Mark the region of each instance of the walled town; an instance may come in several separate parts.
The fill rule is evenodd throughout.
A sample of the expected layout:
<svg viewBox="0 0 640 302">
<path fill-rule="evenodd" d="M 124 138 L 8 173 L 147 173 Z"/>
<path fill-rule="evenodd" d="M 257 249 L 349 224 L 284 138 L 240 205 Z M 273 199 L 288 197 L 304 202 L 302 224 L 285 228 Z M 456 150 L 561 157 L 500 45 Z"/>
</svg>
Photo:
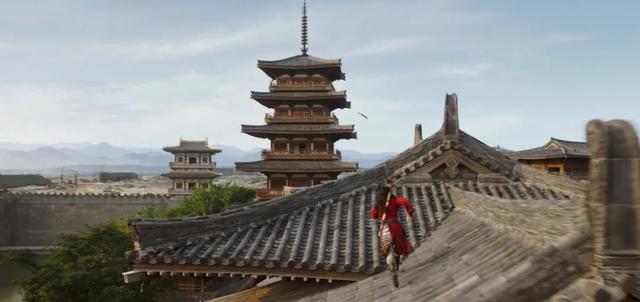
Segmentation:
<svg viewBox="0 0 640 302">
<path fill-rule="evenodd" d="M 1 285 L 23 280 L 7 294 L 0 291 L 0 299 L 10 301 L 264 301 L 640 301 L 640 143 L 632 121 L 592 119 L 583 125 L 585 141 L 575 141 L 552 137 L 547 141 L 529 142 L 540 147 L 513 150 L 486 144 L 464 117 L 467 95 L 443 91 L 439 100 L 431 100 L 429 111 L 438 111 L 439 120 L 411 124 L 412 129 L 394 129 L 413 139 L 407 148 L 366 165 L 336 149 L 342 140 L 357 140 L 356 125 L 340 123 L 338 110 L 351 108 L 346 91 L 336 89 L 336 83 L 347 79 L 342 60 L 320 58 L 309 46 L 309 14 L 307 1 L 302 2 L 299 52 L 283 59 L 257 61 L 257 68 L 268 77 L 266 91 L 249 91 L 253 104 L 268 112 L 262 125 L 243 124 L 249 116 L 234 116 L 240 135 L 268 141 L 268 148 L 255 151 L 256 157 L 237 157 L 232 166 L 219 167 L 217 161 L 229 151 L 217 138 L 166 137 L 167 145 L 157 150 L 164 167 L 156 172 L 123 167 L 84 173 L 77 167 L 54 173 L 1 173 L 0 183 L 0 275 L 20 270 L 13 281 L 0 278 Z M 115 243 L 100 235 L 94 243 L 79 243 L 83 237 L 113 224 L 126 239 L 114 259 L 120 265 L 100 282 L 111 282 L 109 290 L 90 288 L 86 296 L 69 284 L 78 297 L 58 296 L 52 288 L 68 288 L 60 284 L 39 286 L 38 274 L 64 279 L 51 259 L 66 258 L 70 263 L 106 255 Z M 77 283 L 99 271 L 112 270 L 107 261 L 81 263 L 90 273 L 68 283 Z M 423 137 L 423 129 L 435 130 Z M 81 245 L 84 252 L 71 251 Z M 369 118 L 361 112 L 363 124 Z"/>
</svg>

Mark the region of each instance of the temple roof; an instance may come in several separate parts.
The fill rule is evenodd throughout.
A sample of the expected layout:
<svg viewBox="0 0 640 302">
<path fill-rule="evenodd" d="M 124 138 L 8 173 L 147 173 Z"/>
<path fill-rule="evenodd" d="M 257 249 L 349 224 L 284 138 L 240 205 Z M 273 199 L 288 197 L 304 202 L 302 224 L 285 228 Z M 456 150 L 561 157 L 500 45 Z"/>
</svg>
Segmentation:
<svg viewBox="0 0 640 302">
<path fill-rule="evenodd" d="M 333 161 L 318 161 L 290 160 L 265 160 L 267 161 L 241 162 L 236 163 L 236 169 L 241 171 L 254 172 L 315 172 L 319 173 L 328 172 L 349 172 L 358 170 L 358 166 L 357 162 Z"/>
<path fill-rule="evenodd" d="M 270 77 L 274 79 L 283 74 L 288 74 L 292 76 L 298 73 L 303 73 L 311 75 L 316 74 L 324 75 L 330 81 L 340 80 L 345 80 L 345 75 L 341 70 L 341 59 L 323 59 L 309 55 L 302 54 L 283 59 L 271 61 L 262 60 L 258 60 L 258 67 L 266 73 Z"/>
<path fill-rule="evenodd" d="M 213 154 L 222 152 L 222 149 L 210 147 L 208 144 L 208 140 L 184 140 L 181 138 L 178 146 L 168 146 L 163 148 L 164 151 L 172 153 L 186 152 L 190 152 L 207 153 Z"/>
<path fill-rule="evenodd" d="M 217 172 L 211 171 L 172 171 L 161 175 L 172 179 L 203 179 L 214 178 L 222 175 L 223 174 Z"/>
<path fill-rule="evenodd" d="M 562 140 L 552 137 L 546 144 L 540 147 L 519 151 L 504 153 L 511 158 L 516 159 L 542 159 L 565 158 L 571 157 L 572 158 L 589 158 L 591 154 L 585 142 L 581 142 Z"/>
<path fill-rule="evenodd" d="M 446 121 L 439 131 L 403 152 L 373 168 L 289 195 L 220 214 L 171 220 L 133 219 L 129 221 L 138 248 L 128 254 L 135 273 L 154 274 L 238 274 L 360 281 L 313 297 L 319 300 L 374 300 L 400 294 L 419 300 L 468 301 L 481 296 L 486 301 L 509 301 L 509 293 L 546 295 L 550 291 L 563 287 L 588 267 L 578 255 L 583 250 L 585 237 L 580 230 L 585 218 L 581 204 L 583 188 L 581 184 L 564 177 L 551 175 L 517 163 L 458 128 L 457 97 L 450 95 L 445 110 Z M 372 206 L 382 198 L 380 188 L 388 180 L 397 180 L 396 194 L 408 198 L 416 211 L 412 220 L 401 209 L 399 217 L 408 238 L 417 248 L 401 269 L 401 289 L 391 290 L 387 274 L 376 274 L 385 270 L 377 234 L 379 225 L 367 216 Z M 438 178 L 430 172 L 445 167 L 450 168 L 451 155 L 467 159 L 463 163 L 496 178 L 496 182 L 482 182 L 480 176 L 473 180 Z M 551 285 L 541 288 L 530 284 L 545 281 Z"/>
<path fill-rule="evenodd" d="M 328 106 L 331 110 L 339 108 L 350 108 L 351 104 L 346 99 L 346 91 L 313 92 L 261 92 L 251 91 L 251 98 L 268 108 L 274 108 L 279 105 L 289 105 L 304 104 L 308 105 L 313 104 L 320 104 Z"/>
<path fill-rule="evenodd" d="M 329 135 L 336 138 L 345 139 L 357 138 L 357 134 L 354 130 L 354 125 L 320 124 L 270 124 L 268 125 L 242 125 L 242 132 L 256 137 L 265 138 L 270 138 L 276 135 Z"/>
</svg>

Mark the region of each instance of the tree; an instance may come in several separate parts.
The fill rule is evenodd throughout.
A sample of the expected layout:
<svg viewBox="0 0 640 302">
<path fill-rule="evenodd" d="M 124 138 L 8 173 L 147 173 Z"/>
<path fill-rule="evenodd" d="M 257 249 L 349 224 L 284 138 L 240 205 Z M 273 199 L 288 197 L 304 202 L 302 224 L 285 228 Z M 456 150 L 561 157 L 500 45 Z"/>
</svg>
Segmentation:
<svg viewBox="0 0 640 302">
<path fill-rule="evenodd" d="M 138 216 L 148 218 L 165 218 L 180 217 L 192 215 L 209 215 L 225 211 L 229 206 L 247 203 L 255 199 L 255 190 L 237 186 L 222 185 L 215 185 L 208 189 L 197 189 L 189 196 L 184 197 L 178 205 L 170 209 L 165 205 L 154 205 L 146 208 L 138 214 Z"/>
<path fill-rule="evenodd" d="M 97 301 L 152 301 L 154 293 L 171 288 L 171 284 L 165 280 L 147 280 L 137 284 L 125 284 L 121 273 L 132 269 L 123 254 L 133 248 L 128 228 L 113 221 L 87 228 L 80 233 L 61 236 L 57 244 L 50 249 L 49 257 L 41 264 L 37 264 L 28 258 L 25 253 L 15 253 L 3 260 L 24 264 L 33 272 L 26 279 L 22 280 L 21 285 L 24 295 L 24 301 L 54 302 Z M 145 292 L 140 292 L 143 287 Z"/>
</svg>

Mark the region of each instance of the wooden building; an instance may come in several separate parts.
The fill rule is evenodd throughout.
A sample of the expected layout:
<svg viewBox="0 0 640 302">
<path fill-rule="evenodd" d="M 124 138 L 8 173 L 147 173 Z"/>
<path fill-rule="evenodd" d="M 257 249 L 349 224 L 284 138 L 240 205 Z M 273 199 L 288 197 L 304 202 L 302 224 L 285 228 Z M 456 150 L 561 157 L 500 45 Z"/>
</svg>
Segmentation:
<svg viewBox="0 0 640 302">
<path fill-rule="evenodd" d="M 274 112 L 265 116 L 265 125 L 242 125 L 242 132 L 255 137 L 271 140 L 270 149 L 262 150 L 262 161 L 236 163 L 236 169 L 241 171 L 260 172 L 267 176 L 267 188 L 256 190 L 258 200 L 265 200 L 284 195 L 284 187 L 306 187 L 320 184 L 324 181 L 336 179 L 340 173 L 358 170 L 358 163 L 341 161 L 341 154 L 334 146 L 337 141 L 343 139 L 353 139 L 357 137 L 353 125 L 340 125 L 337 118 L 332 112 L 337 109 L 350 108 L 350 104 L 346 99 L 346 91 L 336 91 L 332 83 L 337 80 L 344 80 L 345 76 L 341 69 L 341 59 L 323 59 L 309 55 L 307 51 L 306 22 L 306 7 L 303 14 L 302 41 L 301 54 L 281 60 L 271 61 L 258 60 L 258 67 L 272 79 L 268 92 L 251 91 L 251 98 Z"/>
<path fill-rule="evenodd" d="M 222 152 L 222 150 L 217 148 L 213 148 L 208 145 L 208 140 L 196 141 L 186 140 L 180 139 L 179 145 L 162 148 L 163 150 L 174 155 L 174 161 L 169 163 L 169 165 L 172 171 L 162 175 L 172 179 L 172 186 L 168 192 L 173 195 L 190 195 L 194 189 L 206 189 L 210 187 L 213 179 L 222 175 L 214 170 L 216 166 L 212 156 L 217 153 Z"/>
<path fill-rule="evenodd" d="M 568 176 L 579 179 L 584 179 L 588 178 L 590 152 L 585 142 L 581 142 L 562 140 L 552 137 L 546 144 L 540 147 L 514 152 L 504 152 L 507 156 L 527 165 L 555 174 Z"/>
</svg>

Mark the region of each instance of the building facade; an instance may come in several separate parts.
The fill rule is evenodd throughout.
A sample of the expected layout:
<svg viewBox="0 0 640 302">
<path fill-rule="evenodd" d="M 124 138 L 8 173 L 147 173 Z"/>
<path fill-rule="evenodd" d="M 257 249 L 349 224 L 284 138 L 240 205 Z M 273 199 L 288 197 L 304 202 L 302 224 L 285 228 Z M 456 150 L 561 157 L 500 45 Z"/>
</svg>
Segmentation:
<svg viewBox="0 0 640 302">
<path fill-rule="evenodd" d="M 258 61 L 258 67 L 271 78 L 268 92 L 251 92 L 251 98 L 273 111 L 265 116 L 265 125 L 242 125 L 242 132 L 255 137 L 271 140 L 270 149 L 262 150 L 262 161 L 236 163 L 236 169 L 241 171 L 260 172 L 267 176 L 267 188 L 257 190 L 257 199 L 265 200 L 284 195 L 284 187 L 306 187 L 320 184 L 324 181 L 336 179 L 341 172 L 357 171 L 358 165 L 354 162 L 344 162 L 340 152 L 333 147 L 338 140 L 358 138 L 353 125 L 340 125 L 338 119 L 332 112 L 337 109 L 350 108 L 350 104 L 346 99 L 346 91 L 336 91 L 332 83 L 337 80 L 344 80 L 345 76 L 341 69 L 341 59 L 322 59 L 308 54 L 306 44 L 306 8 L 303 15 L 302 44 L 302 54 L 277 61 Z"/>
<path fill-rule="evenodd" d="M 589 169 L 590 152 L 585 142 L 581 142 L 562 140 L 552 137 L 545 145 L 530 149 L 513 152 L 504 152 L 507 156 L 517 161 L 535 168 L 543 170 L 553 174 L 564 175 L 578 179 L 585 179 L 589 177 L 588 173 Z"/>
<path fill-rule="evenodd" d="M 210 187 L 213 179 L 221 175 L 221 174 L 215 171 L 216 165 L 213 159 L 214 154 L 222 152 L 222 150 L 217 148 L 213 148 L 208 145 L 208 140 L 198 141 L 193 141 L 180 139 L 179 145 L 162 148 L 163 150 L 174 155 L 174 161 L 169 164 L 171 172 L 162 175 L 172 180 L 172 186 L 168 192 L 173 195 L 186 195 L 191 194 L 194 189 L 206 189 Z"/>
</svg>

